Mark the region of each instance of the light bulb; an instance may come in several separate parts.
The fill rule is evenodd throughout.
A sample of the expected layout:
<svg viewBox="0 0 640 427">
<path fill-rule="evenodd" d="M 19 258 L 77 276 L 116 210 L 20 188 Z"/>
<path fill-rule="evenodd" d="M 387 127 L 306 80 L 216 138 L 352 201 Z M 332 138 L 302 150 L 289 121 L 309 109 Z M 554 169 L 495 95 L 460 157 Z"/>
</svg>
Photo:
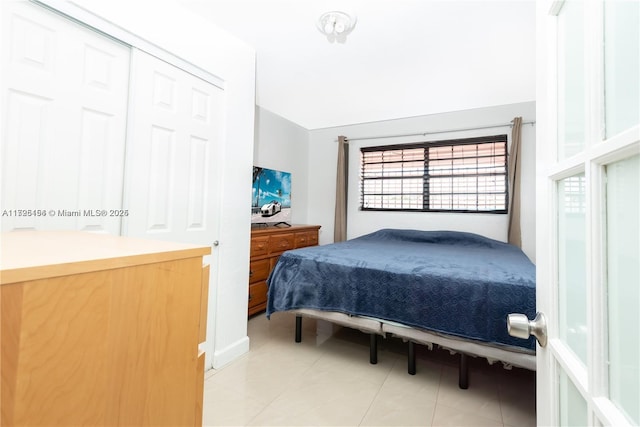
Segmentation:
<svg viewBox="0 0 640 427">
<path fill-rule="evenodd" d="M 334 11 L 330 12 L 327 12 L 320 17 L 316 22 L 316 26 L 318 30 L 327 36 L 345 35 L 351 32 L 356 22 L 356 18 L 339 11 Z"/>
</svg>

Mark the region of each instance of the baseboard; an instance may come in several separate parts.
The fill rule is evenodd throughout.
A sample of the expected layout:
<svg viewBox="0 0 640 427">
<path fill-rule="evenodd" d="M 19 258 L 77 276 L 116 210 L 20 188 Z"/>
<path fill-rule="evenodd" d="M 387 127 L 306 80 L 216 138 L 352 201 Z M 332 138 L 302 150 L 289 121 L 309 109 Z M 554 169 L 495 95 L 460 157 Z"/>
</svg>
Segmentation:
<svg viewBox="0 0 640 427">
<path fill-rule="evenodd" d="M 249 351 L 249 340 L 248 336 L 246 336 L 231 345 L 226 347 L 223 349 L 215 351 L 213 357 L 213 369 L 219 369 L 223 367 Z"/>
</svg>

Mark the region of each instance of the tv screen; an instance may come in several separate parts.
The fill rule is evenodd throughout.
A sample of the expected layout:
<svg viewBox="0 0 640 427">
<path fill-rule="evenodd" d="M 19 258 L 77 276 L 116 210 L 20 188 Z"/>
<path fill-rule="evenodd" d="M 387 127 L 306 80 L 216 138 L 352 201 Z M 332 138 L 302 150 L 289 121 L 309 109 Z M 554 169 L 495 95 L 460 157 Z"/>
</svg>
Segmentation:
<svg viewBox="0 0 640 427">
<path fill-rule="evenodd" d="M 291 225 L 291 173 L 262 167 L 253 166 L 252 212 L 252 225 Z"/>
</svg>

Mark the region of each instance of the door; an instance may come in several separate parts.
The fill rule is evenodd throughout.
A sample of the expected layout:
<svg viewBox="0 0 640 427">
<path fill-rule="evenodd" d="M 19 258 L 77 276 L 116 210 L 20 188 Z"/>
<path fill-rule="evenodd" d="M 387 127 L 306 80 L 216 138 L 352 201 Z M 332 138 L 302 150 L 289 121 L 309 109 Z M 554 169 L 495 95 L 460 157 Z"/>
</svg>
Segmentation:
<svg viewBox="0 0 640 427">
<path fill-rule="evenodd" d="M 122 195 L 129 70 L 129 48 L 111 39 L 30 2 L 2 1 L 0 6 L 2 42 L 1 58 L 2 150 L 2 182 L 1 215 L 2 231 L 21 229 L 72 229 L 120 234 L 121 217 L 109 213 L 122 207 Z"/>
<path fill-rule="evenodd" d="M 129 128 L 127 151 L 126 187 L 125 203 L 128 213 L 124 223 L 123 235 L 199 244 L 212 245 L 218 232 L 219 166 L 223 124 L 223 90 L 155 57 L 134 48 L 132 52 Z"/>
<path fill-rule="evenodd" d="M 538 37 L 537 108 L 537 258 L 538 308 L 547 318 L 548 344 L 537 351 L 537 408 L 539 425 L 640 425 L 640 52 L 640 1 L 574 1 L 563 2 L 537 2 Z"/>
<path fill-rule="evenodd" d="M 212 246 L 212 255 L 204 256 L 204 262 L 210 265 L 208 315 L 206 354 L 206 366 L 211 366 L 214 349 L 215 313 L 219 255 L 218 244 L 221 191 L 222 147 L 225 117 L 224 112 L 225 93 L 222 89 L 140 50 L 132 48 L 130 95 L 124 204 L 127 214 L 123 221 L 122 235 Z"/>
</svg>

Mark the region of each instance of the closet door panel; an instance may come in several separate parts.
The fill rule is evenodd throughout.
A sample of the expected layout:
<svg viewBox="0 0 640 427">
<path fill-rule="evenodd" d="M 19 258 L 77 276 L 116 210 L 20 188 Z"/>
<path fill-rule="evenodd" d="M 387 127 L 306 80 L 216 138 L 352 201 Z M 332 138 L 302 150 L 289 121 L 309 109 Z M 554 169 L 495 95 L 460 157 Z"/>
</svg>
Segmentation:
<svg viewBox="0 0 640 427">
<path fill-rule="evenodd" d="M 206 225 L 206 217 L 207 211 L 206 207 L 207 175 L 207 165 L 206 161 L 208 154 L 208 147 L 207 140 L 191 134 L 189 142 L 189 174 L 187 215 L 186 230 L 196 230 L 203 229 Z"/>
<path fill-rule="evenodd" d="M 42 177 L 43 153 L 44 155 L 43 143 L 44 135 L 47 135 L 50 99 L 31 94 L 14 91 L 8 91 L 4 103 L 4 115 L 6 119 L 3 130 L 2 153 L 2 232 L 15 228 L 26 228 L 34 226 L 39 217 L 16 216 L 11 210 L 24 206 L 39 207 L 37 189 L 43 187 Z M 15 183 L 20 182 L 20 189 Z"/>
<path fill-rule="evenodd" d="M 222 112 L 223 90 L 139 50 L 133 50 L 132 67 L 129 140 L 127 152 L 126 190 L 126 206 L 130 213 L 125 222 L 125 235 L 154 238 L 211 245 L 217 230 L 218 175 L 219 150 L 222 134 L 223 116 Z"/>
<path fill-rule="evenodd" d="M 147 225 L 150 230 L 157 231 L 170 232 L 172 221 L 170 207 L 175 203 L 173 187 L 175 172 L 175 130 L 163 128 L 156 126 L 150 126 L 150 147 L 147 162 L 149 168 L 147 198 Z M 142 170 L 142 165 L 136 165 L 136 170 Z M 144 200 L 144 194 L 136 193 L 140 195 Z M 132 209 L 132 213 L 137 212 Z"/>
<path fill-rule="evenodd" d="M 91 230 L 119 234 L 121 218 L 108 211 L 122 208 L 122 196 L 126 116 L 128 88 L 129 48 L 34 4 L 23 2 L 2 2 L 2 64 L 3 74 L 1 86 L 4 125 L 2 131 L 2 230 L 26 229 L 70 229 Z"/>
</svg>

